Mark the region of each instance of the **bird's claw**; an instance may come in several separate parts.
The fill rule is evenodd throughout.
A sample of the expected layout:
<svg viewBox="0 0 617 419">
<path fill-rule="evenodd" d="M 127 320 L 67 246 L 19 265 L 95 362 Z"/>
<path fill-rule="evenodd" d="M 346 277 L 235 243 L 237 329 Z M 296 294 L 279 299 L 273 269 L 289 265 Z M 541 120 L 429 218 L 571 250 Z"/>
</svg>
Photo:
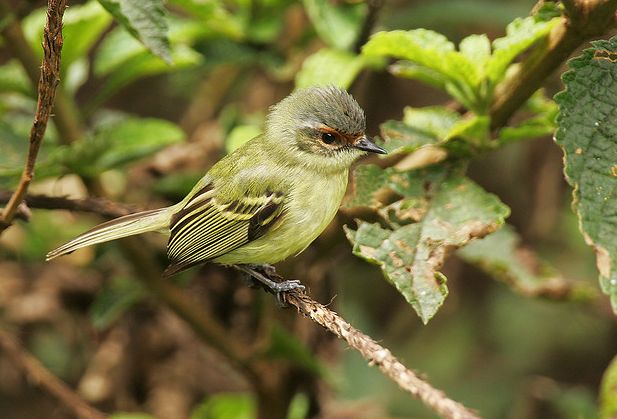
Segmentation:
<svg viewBox="0 0 617 419">
<path fill-rule="evenodd" d="M 274 278 L 281 279 L 282 277 L 276 273 L 275 268 L 269 265 L 263 266 L 240 266 L 239 268 L 251 278 L 253 286 L 257 283 L 269 292 L 275 295 L 280 307 L 288 307 L 284 294 L 291 291 L 305 291 L 305 286 L 298 280 L 286 280 L 278 283 L 270 278 Z"/>
</svg>

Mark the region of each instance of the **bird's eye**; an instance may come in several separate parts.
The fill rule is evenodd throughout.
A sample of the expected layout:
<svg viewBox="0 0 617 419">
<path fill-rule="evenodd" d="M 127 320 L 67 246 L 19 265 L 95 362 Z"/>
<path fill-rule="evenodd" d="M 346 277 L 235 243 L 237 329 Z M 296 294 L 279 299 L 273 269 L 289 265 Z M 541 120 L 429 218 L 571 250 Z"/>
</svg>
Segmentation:
<svg viewBox="0 0 617 419">
<path fill-rule="evenodd" d="M 335 142 L 336 138 L 334 134 L 326 132 L 323 132 L 321 136 L 322 141 L 326 144 L 331 144 Z"/>
</svg>

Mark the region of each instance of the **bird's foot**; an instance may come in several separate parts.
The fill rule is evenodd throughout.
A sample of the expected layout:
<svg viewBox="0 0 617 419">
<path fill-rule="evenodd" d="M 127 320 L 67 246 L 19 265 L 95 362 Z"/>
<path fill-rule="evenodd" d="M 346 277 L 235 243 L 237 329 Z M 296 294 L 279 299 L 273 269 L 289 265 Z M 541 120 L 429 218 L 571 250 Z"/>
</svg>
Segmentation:
<svg viewBox="0 0 617 419">
<path fill-rule="evenodd" d="M 278 302 L 281 307 L 287 307 L 288 305 L 285 300 L 284 294 L 293 290 L 304 291 L 306 287 L 298 280 L 275 281 L 271 278 L 275 278 L 281 280 L 281 276 L 277 274 L 275 268 L 270 265 L 238 265 L 236 267 L 247 275 L 246 279 L 248 280 L 253 287 L 260 286 L 270 293 L 275 294 Z"/>
</svg>

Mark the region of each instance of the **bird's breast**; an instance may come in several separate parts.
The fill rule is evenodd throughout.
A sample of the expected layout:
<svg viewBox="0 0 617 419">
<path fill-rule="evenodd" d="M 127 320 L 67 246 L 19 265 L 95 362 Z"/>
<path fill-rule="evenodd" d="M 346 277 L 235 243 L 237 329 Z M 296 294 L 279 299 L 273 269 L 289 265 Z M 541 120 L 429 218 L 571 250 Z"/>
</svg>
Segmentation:
<svg viewBox="0 0 617 419">
<path fill-rule="evenodd" d="M 338 174 L 317 177 L 314 182 L 293 182 L 285 206 L 285 212 L 276 226 L 272 228 L 262 237 L 218 258 L 217 262 L 226 263 L 241 263 L 268 264 L 275 263 L 290 256 L 294 256 L 302 251 L 321 234 L 335 216 L 345 192 L 347 181 L 347 172 Z"/>
</svg>

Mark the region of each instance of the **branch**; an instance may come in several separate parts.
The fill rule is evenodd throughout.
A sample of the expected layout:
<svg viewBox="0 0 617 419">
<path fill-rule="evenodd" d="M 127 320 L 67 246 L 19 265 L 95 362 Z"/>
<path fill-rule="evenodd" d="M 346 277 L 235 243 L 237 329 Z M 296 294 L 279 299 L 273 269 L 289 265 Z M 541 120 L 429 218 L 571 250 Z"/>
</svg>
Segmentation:
<svg viewBox="0 0 617 419">
<path fill-rule="evenodd" d="M 29 194 L 25 194 L 24 201 L 28 207 L 40 209 L 59 209 L 91 213 L 97 214 L 107 218 L 115 218 L 139 211 L 140 209 L 133 206 L 125 205 L 99 198 L 72 199 L 67 197 L 54 197 L 45 195 Z M 12 194 L 7 191 L 0 191 L 0 203 L 4 203 L 8 202 Z"/>
<path fill-rule="evenodd" d="M 373 339 L 354 328 L 336 313 L 302 293 L 292 291 L 284 295 L 285 301 L 295 307 L 301 313 L 347 342 L 350 346 L 359 352 L 372 365 L 377 365 L 382 372 L 406 391 L 423 402 L 428 407 L 443 417 L 453 419 L 479 419 L 478 415 L 459 403 L 449 398 L 441 391 L 433 387 L 395 358 L 389 350 L 376 343 Z"/>
<path fill-rule="evenodd" d="M 555 26 L 549 35 L 545 46 L 522 62 L 515 73 L 496 87 L 495 98 L 490 110 L 491 126 L 494 130 L 505 126 L 510 118 L 529 98 L 537 90 L 541 87 L 545 79 L 549 76 L 584 42 L 590 38 L 604 34 L 614 23 L 615 19 L 614 15 L 617 8 L 617 0 L 570 0 L 565 3 L 567 15 Z"/>
<path fill-rule="evenodd" d="M 10 1 L 6 0 L 0 0 L 0 16 L 5 16 L 5 24 L 0 26 L 0 33 L 6 42 L 3 44 L 21 64 L 34 87 L 39 81 L 41 70 L 39 60 L 36 53 L 32 48 L 26 39 L 20 23 L 15 15 L 11 12 Z M 60 138 L 64 143 L 69 144 L 81 138 L 83 129 L 77 116 L 78 114 L 75 104 L 66 94 L 62 89 L 56 92 L 53 120 L 59 134 Z"/>
<path fill-rule="evenodd" d="M 332 332 L 362 354 L 372 364 L 377 364 L 382 372 L 395 382 L 403 389 L 419 399 L 434 411 L 446 418 L 467 419 L 476 419 L 480 417 L 459 403 L 455 402 L 423 380 L 397 360 L 389 350 L 376 343 L 373 339 L 354 328 L 337 314 L 312 299 L 308 295 L 295 292 L 285 294 L 286 302 L 296 307 L 300 313 Z M 260 380 L 250 362 L 251 354 L 232 340 L 221 326 L 181 288 L 171 282 L 161 279 L 160 272 L 148 262 L 148 258 L 143 247 L 133 238 L 127 238 L 120 242 L 135 264 L 141 281 L 163 302 L 177 315 L 187 322 L 200 338 L 215 348 L 237 367 L 252 378 L 253 384 L 259 384 Z M 29 199 L 29 204 L 35 208 L 53 209 L 58 208 L 94 212 L 100 207 L 92 204 L 91 200 L 74 200 L 66 198 L 54 198 L 38 196 L 38 199 Z M 113 214 L 98 212 L 103 215 L 124 215 L 123 210 Z"/>
<path fill-rule="evenodd" d="M 367 14 L 364 20 L 357 39 L 354 45 L 353 51 L 357 53 L 360 53 L 362 47 L 368 40 L 375 25 L 377 21 L 378 16 L 386 0 L 367 0 Z"/>
<path fill-rule="evenodd" d="M 35 358 L 31 355 L 9 334 L 0 328 L 0 348 L 11 360 L 14 365 L 22 369 L 34 383 L 55 397 L 76 416 L 83 419 L 103 419 L 108 416 L 89 405 L 77 394 L 48 370 Z"/>
<path fill-rule="evenodd" d="M 0 222 L 0 233 L 10 225 L 16 213 L 17 209 L 21 203 L 33 178 L 35 163 L 44 135 L 49 117 L 53 106 L 56 89 L 59 82 L 61 49 L 63 44 L 62 31 L 62 18 L 66 5 L 66 0 L 49 0 L 47 15 L 47 20 L 44 31 L 44 40 L 43 45 L 44 55 L 38 87 L 38 99 L 36 112 L 29 138 L 29 147 L 26 161 L 19 185 L 4 210 Z"/>
</svg>

